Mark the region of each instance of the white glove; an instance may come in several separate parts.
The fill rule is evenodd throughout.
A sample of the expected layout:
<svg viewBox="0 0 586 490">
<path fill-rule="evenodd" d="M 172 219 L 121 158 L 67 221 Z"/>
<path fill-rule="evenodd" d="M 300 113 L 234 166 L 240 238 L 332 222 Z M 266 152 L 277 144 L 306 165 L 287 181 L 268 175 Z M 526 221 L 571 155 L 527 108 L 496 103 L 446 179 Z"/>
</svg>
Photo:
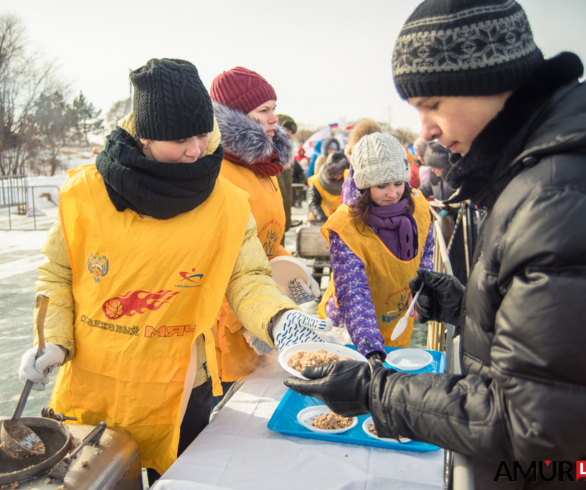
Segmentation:
<svg viewBox="0 0 586 490">
<path fill-rule="evenodd" d="M 329 332 L 332 328 L 332 323 L 329 319 L 325 320 L 307 314 L 298 310 L 287 310 L 281 317 L 272 330 L 272 335 L 275 346 L 279 352 L 291 345 L 310 342 L 325 342 L 319 335 L 318 332 Z"/>
<path fill-rule="evenodd" d="M 321 291 L 318 283 L 308 274 L 310 281 L 309 285 L 304 280 L 296 279 L 291 280 L 288 285 L 288 296 L 298 305 L 315 300 L 321 297 Z"/>
<path fill-rule="evenodd" d="M 19 378 L 24 384 L 29 380 L 34 382 L 32 389 L 38 391 L 43 391 L 50 380 L 48 376 L 55 368 L 63 363 L 65 356 L 65 352 L 58 346 L 52 343 L 46 342 L 44 353 L 39 358 L 35 360 L 38 349 L 36 346 L 26 351 L 22 356 L 19 371 Z"/>
</svg>

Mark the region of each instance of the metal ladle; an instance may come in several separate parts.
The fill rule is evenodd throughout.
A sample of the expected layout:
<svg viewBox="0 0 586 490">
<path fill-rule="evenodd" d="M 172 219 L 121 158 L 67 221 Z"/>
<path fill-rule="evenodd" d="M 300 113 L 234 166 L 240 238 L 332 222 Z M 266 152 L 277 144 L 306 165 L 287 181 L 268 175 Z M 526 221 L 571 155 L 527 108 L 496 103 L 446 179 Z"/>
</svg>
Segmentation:
<svg viewBox="0 0 586 490">
<path fill-rule="evenodd" d="M 14 458 L 19 459 L 23 459 L 32 456 L 45 454 L 45 446 L 42 440 L 30 428 L 19 422 L 32 387 L 35 382 L 27 380 L 14 414 L 11 420 L 6 420 L 1 424 L 0 435 L 1 446 L 5 453 Z M 49 298 L 41 294 L 37 296 L 36 305 L 38 309 L 37 324 L 37 328 L 39 340 L 37 353 L 35 359 L 39 358 L 43 354 L 45 347 L 44 324 Z"/>
</svg>

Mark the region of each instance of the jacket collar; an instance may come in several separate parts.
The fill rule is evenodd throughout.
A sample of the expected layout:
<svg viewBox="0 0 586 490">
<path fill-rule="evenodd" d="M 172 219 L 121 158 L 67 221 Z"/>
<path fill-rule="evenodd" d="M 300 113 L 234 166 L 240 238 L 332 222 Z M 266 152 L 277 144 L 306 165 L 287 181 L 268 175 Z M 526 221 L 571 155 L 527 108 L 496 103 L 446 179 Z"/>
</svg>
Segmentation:
<svg viewBox="0 0 586 490">
<path fill-rule="evenodd" d="M 223 104 L 213 101 L 214 111 L 220 129 L 222 145 L 227 153 L 237 156 L 241 162 L 251 165 L 269 159 L 274 151 L 278 158 L 281 165 L 286 169 L 292 168 L 294 157 L 293 142 L 281 126 L 277 125 L 272 142 L 267 136 L 263 126 L 260 122 L 248 117 L 241 111 L 233 109 Z"/>
<path fill-rule="evenodd" d="M 486 126 L 473 141 L 469 152 L 463 158 L 459 155 L 452 155 L 453 166 L 447 177 L 449 185 L 460 190 L 446 202 L 455 203 L 470 199 L 481 207 L 491 208 L 500 194 L 508 184 L 522 169 L 526 158 L 532 150 L 527 145 L 534 132 L 539 128 L 551 113 L 559 96 L 553 97 L 558 90 L 571 83 L 577 84 L 577 79 L 583 74 L 583 67 L 579 58 L 573 53 L 564 53 L 545 61 L 534 72 L 529 80 L 516 89 L 506 102 L 502 110 Z M 550 153 L 555 145 L 547 145 Z"/>
</svg>

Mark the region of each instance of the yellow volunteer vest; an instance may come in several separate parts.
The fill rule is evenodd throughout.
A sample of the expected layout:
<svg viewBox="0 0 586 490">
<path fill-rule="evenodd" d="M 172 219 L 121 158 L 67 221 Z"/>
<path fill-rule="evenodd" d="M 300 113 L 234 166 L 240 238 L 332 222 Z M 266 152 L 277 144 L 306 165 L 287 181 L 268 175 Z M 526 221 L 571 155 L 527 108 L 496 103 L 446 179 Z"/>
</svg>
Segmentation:
<svg viewBox="0 0 586 490">
<path fill-rule="evenodd" d="M 94 425 L 103 420 L 110 426 L 122 427 L 132 433 L 140 445 L 142 466 L 153 468 L 162 474 L 176 460 L 184 390 L 192 346 L 199 335 L 204 334 L 208 367 L 217 370 L 213 337 L 210 330 L 213 325 L 244 238 L 250 211 L 245 194 L 220 176 L 209 198 L 194 210 L 168 220 L 145 218 L 130 210 L 118 212 L 111 203 L 102 179 L 94 165 L 71 170 L 60 196 L 60 215 L 73 271 L 75 357 L 60 368 L 51 397 L 51 406 L 55 411 L 79 418 L 76 423 Z"/>
<path fill-rule="evenodd" d="M 221 168 L 221 175 L 238 187 L 248 193 L 250 208 L 257 225 L 257 235 L 269 260 L 275 256 L 287 254 L 280 244 L 285 231 L 285 224 L 286 220 L 282 197 L 276 177 L 265 177 L 257 175 L 251 170 L 224 159 Z M 249 374 L 258 366 L 260 358 L 248 344 L 242 335 L 243 327 L 224 298 L 221 310 L 217 317 L 214 331 L 216 344 L 216 351 L 221 379 L 225 382 L 231 382 Z"/>
<path fill-rule="evenodd" d="M 314 175 L 307 180 L 309 185 L 313 184 L 322 197 L 321 207 L 325 214 L 328 217 L 334 214 L 334 213 L 341 204 L 341 195 L 337 196 L 330 193 L 326 191 L 324 187 L 320 184 L 318 175 Z M 310 219 L 313 219 L 313 216 L 310 212 Z"/>
<path fill-rule="evenodd" d="M 251 170 L 224 159 L 222 165 L 220 174 L 236 186 L 249 194 L 250 209 L 255 219 L 257 226 L 257 235 L 269 260 L 275 256 L 282 254 L 278 249 L 285 231 L 285 224 L 286 220 L 282 197 L 276 177 L 264 177 L 256 174 Z"/>
<path fill-rule="evenodd" d="M 322 232 L 329 244 L 329 230 L 336 232 L 353 253 L 363 260 L 377 319 L 378 325 L 387 346 L 408 347 L 413 328 L 413 318 L 410 318 L 408 328 L 395 342 L 390 340 L 393 329 L 407 309 L 407 302 L 410 291 L 408 283 L 415 275 L 420 264 L 431 221 L 428 202 L 418 190 L 412 190 L 415 204 L 414 217 L 417 223 L 419 239 L 419 254 L 410 261 L 403 261 L 394 256 L 369 226 L 357 228 L 352 221 L 348 205 L 342 205 L 333 216 L 329 218 L 322 228 Z M 330 297 L 336 293 L 332 274 L 331 280 L 317 311 L 321 317 L 325 319 L 325 306 Z"/>
</svg>

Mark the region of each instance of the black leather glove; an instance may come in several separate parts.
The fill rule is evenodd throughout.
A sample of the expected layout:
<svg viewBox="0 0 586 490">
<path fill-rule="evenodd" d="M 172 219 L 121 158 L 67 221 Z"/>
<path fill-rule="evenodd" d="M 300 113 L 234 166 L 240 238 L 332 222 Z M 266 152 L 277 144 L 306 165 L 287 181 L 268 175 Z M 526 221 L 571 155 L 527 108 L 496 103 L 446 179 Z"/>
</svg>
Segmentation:
<svg viewBox="0 0 586 490">
<path fill-rule="evenodd" d="M 374 358 L 368 363 L 353 361 L 343 361 L 317 366 L 307 367 L 302 370 L 301 374 L 310 379 L 308 381 L 293 377 L 289 377 L 284 380 L 284 384 L 301 395 L 315 397 L 319 399 L 337 414 L 347 417 L 357 416 L 369 413 L 369 389 L 372 370 L 384 369 L 383 363 L 378 359 Z"/>
<path fill-rule="evenodd" d="M 418 269 L 417 274 L 408 284 L 414 296 L 423 282 L 424 286 L 419 297 L 416 307 L 419 317 L 419 322 L 424 323 L 431 320 L 444 322 L 457 326 L 459 325 L 461 306 L 465 288 L 455 276 L 447 274 L 434 272 L 423 269 Z"/>
</svg>

